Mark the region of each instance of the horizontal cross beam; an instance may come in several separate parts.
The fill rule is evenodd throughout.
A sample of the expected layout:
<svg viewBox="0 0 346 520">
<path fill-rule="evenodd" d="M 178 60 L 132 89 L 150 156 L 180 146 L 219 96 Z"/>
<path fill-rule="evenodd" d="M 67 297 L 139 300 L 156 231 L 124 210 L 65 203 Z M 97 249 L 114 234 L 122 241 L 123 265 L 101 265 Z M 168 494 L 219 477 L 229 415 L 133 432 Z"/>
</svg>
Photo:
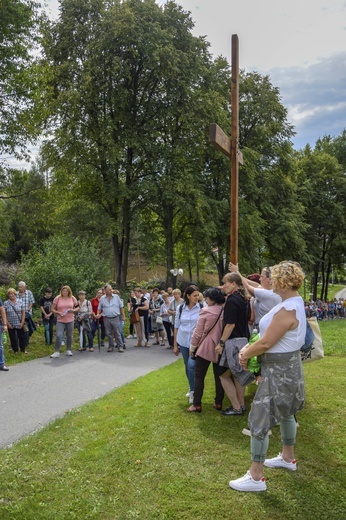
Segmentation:
<svg viewBox="0 0 346 520">
<path fill-rule="evenodd" d="M 218 149 L 227 156 L 231 159 L 232 147 L 232 141 L 230 137 L 226 134 L 224 132 L 216 123 L 210 124 L 209 134 L 209 138 L 210 142 L 214 147 Z M 241 151 L 237 149 L 238 162 L 243 166 L 243 155 Z"/>
</svg>

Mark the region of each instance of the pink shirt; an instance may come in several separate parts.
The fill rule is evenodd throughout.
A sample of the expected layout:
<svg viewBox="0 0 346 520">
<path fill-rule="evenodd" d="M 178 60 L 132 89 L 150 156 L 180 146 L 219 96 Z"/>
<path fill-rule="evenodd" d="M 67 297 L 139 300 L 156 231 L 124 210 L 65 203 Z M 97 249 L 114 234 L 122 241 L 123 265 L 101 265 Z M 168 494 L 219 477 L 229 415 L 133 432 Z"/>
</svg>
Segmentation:
<svg viewBox="0 0 346 520">
<path fill-rule="evenodd" d="M 223 312 L 219 318 L 223 305 L 211 305 L 203 308 L 200 312 L 190 345 L 196 346 L 200 342 L 197 351 L 197 355 L 211 362 L 217 363 L 218 359 L 218 354 L 214 351 L 221 337 L 223 329 Z M 206 333 L 212 328 L 209 334 Z M 216 323 L 216 326 L 212 326 Z"/>
<path fill-rule="evenodd" d="M 77 305 L 77 301 L 75 297 L 67 297 L 57 296 L 52 303 L 56 305 L 56 310 L 60 313 L 65 313 L 69 309 L 73 309 Z M 64 316 L 57 315 L 57 321 L 63 323 L 68 323 L 73 322 L 75 317 L 74 313 L 70 312 L 63 315 Z"/>
</svg>

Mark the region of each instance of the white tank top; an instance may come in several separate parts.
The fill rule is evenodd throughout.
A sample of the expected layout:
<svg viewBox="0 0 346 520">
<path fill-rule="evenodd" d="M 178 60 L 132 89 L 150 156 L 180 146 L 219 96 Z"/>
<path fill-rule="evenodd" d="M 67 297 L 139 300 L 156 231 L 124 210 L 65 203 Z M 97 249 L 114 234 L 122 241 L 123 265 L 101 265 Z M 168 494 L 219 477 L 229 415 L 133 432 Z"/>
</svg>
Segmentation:
<svg viewBox="0 0 346 520">
<path fill-rule="evenodd" d="M 260 337 L 262 337 L 270 324 L 274 315 L 283 308 L 289 311 L 295 310 L 297 319 L 299 322 L 297 328 L 293 330 L 289 330 L 282 336 L 278 342 L 273 345 L 267 352 L 268 354 L 273 353 L 277 353 L 292 352 L 300 349 L 304 345 L 306 332 L 306 317 L 303 299 L 299 296 L 295 296 L 287 299 L 273 307 L 260 321 L 259 327 L 260 331 Z"/>
</svg>

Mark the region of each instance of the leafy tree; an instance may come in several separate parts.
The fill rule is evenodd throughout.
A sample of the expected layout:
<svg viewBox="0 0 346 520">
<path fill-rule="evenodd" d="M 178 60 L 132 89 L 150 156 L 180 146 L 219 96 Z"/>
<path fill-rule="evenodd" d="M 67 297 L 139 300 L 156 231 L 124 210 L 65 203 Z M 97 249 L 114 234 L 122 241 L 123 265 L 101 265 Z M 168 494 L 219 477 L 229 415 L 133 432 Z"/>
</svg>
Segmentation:
<svg viewBox="0 0 346 520">
<path fill-rule="evenodd" d="M 239 114 L 240 118 L 239 141 L 244 158 L 244 165 L 240 167 L 239 178 L 239 258 L 243 272 L 259 271 L 264 264 L 272 263 L 286 257 L 302 259 L 306 257 L 303 235 L 306 228 L 302 218 L 303 208 L 298 199 L 295 182 L 294 155 L 291 140 L 293 130 L 287 119 L 287 111 L 281 102 L 279 90 L 272 85 L 268 76 L 262 76 L 256 72 L 246 73 L 241 71 L 239 94 Z M 229 249 L 229 161 L 221 163 L 220 154 L 210 156 L 206 173 L 210 180 L 205 184 L 213 211 L 213 219 L 216 225 L 213 256 L 221 279 L 228 265 Z M 222 125 L 225 130 L 230 123 L 230 114 Z"/>
<path fill-rule="evenodd" d="M 346 224 L 344 206 L 346 198 L 346 180 L 343 168 L 338 162 L 336 158 L 323 151 L 319 145 L 314 151 L 308 145 L 299 155 L 297 167 L 298 173 L 297 183 L 298 183 L 300 196 L 305 207 L 305 220 L 308 227 L 305 238 L 311 257 L 313 276 L 313 299 L 317 298 L 317 285 L 320 273 L 322 281 L 320 298 L 326 298 L 328 291 L 328 283 L 333 265 L 340 266 L 345 263 L 345 249 L 346 245 L 345 224 Z"/>
<path fill-rule="evenodd" d="M 38 71 L 34 64 L 33 50 L 37 50 L 40 18 L 39 11 L 40 3 L 30 0 L 2 0 L 0 8 L 0 123 L 1 127 L 0 140 L 0 154 L 10 154 L 21 158 L 25 153 L 27 141 L 36 139 L 40 131 L 39 119 L 38 115 L 41 109 Z"/>
<path fill-rule="evenodd" d="M 8 186 L 6 192 L 7 199 L 3 203 L 3 210 L 8 231 L 8 241 L 4 246 L 4 250 L 3 258 L 10 263 L 20 260 L 22 253 L 26 254 L 34 244 L 40 243 L 43 239 L 47 238 L 53 230 L 54 219 L 50 196 L 45 179 L 41 172 L 37 166 L 33 166 L 29 172 L 25 171 L 13 170 L 8 170 Z"/>
<path fill-rule="evenodd" d="M 204 41 L 191 35 L 193 25 L 190 16 L 173 2 L 167 2 L 164 7 L 158 6 L 154 0 L 90 1 L 63 0 L 61 4 L 61 18 L 50 28 L 45 41 L 46 64 L 50 71 L 52 96 L 47 100 L 52 112 L 50 123 L 55 137 L 44 146 L 44 155 L 48 165 L 53 167 L 56 178 L 84 196 L 97 202 L 108 216 L 107 224 L 111 235 L 118 285 L 125 286 L 132 220 L 139 210 L 144 219 L 148 200 L 154 211 L 153 194 L 163 197 L 162 187 L 166 186 L 164 228 L 168 235 L 166 245 L 168 265 L 172 266 L 174 239 L 171 232 L 177 204 L 171 209 L 170 202 L 181 193 L 186 195 L 188 183 L 194 201 L 198 205 L 203 193 L 195 182 L 195 174 L 201 167 L 199 146 L 201 131 L 196 131 L 200 126 L 204 100 L 201 94 L 204 70 L 208 65 L 207 47 Z M 206 121 L 205 117 L 202 127 L 204 133 Z"/>
<path fill-rule="evenodd" d="M 24 279 L 37 298 L 43 294 L 45 287 L 49 286 L 53 289 L 54 293 L 58 293 L 62 285 L 68 284 L 75 294 L 81 289 L 85 290 L 90 297 L 105 278 L 108 271 L 108 267 L 105 263 L 100 254 L 97 242 L 80 238 L 65 234 L 59 235 L 55 235 L 42 242 L 41 245 L 31 249 L 28 254 L 23 256 L 21 268 L 19 276 Z"/>
</svg>

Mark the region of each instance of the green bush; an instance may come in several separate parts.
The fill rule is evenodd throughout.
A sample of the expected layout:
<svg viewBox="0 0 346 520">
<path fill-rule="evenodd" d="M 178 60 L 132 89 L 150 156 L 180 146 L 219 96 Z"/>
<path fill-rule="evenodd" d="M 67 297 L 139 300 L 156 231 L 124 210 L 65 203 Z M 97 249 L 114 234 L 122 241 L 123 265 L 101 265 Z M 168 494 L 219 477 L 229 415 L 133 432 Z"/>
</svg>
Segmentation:
<svg viewBox="0 0 346 520">
<path fill-rule="evenodd" d="M 51 287 L 54 295 L 58 293 L 62 285 L 69 285 L 75 295 L 81 289 L 85 290 L 88 297 L 93 296 L 96 289 L 109 274 L 108 268 L 105 262 L 101 257 L 96 242 L 68 235 L 56 235 L 49 238 L 36 248 L 31 249 L 29 253 L 23 256 L 19 277 L 25 281 L 28 287 L 33 293 L 36 299 L 43 295 L 45 287 Z"/>
</svg>

